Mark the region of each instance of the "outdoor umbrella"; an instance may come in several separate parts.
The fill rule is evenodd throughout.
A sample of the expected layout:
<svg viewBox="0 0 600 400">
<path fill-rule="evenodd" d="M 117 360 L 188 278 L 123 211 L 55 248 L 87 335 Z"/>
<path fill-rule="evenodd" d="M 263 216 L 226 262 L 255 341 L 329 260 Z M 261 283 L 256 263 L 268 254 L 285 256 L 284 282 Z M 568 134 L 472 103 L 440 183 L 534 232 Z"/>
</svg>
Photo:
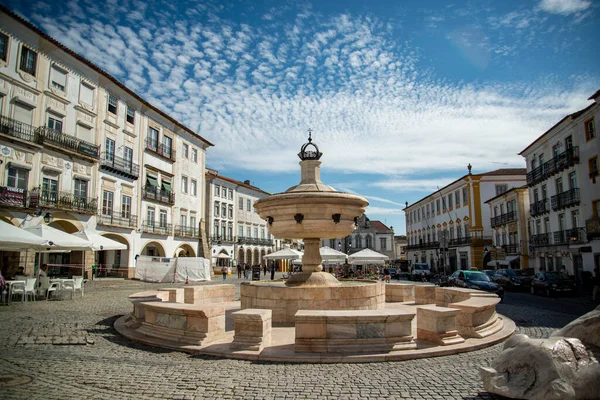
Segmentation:
<svg viewBox="0 0 600 400">
<path fill-rule="evenodd" d="M 38 248 L 47 244 L 47 240 L 25 230 L 0 220 L 0 250 L 15 250 L 33 248 Z"/>
<path fill-rule="evenodd" d="M 323 262 L 330 263 L 344 263 L 348 256 L 344 253 L 331 248 L 326 246 L 319 248 L 321 257 Z"/>
<path fill-rule="evenodd" d="M 348 259 L 351 264 L 383 264 L 390 258 L 383 254 L 374 251 L 370 249 L 365 249 L 349 256 Z"/>
<path fill-rule="evenodd" d="M 40 238 L 44 239 L 48 244 L 50 248 L 47 250 L 75 250 L 73 251 L 89 250 L 93 249 L 91 241 L 82 239 L 79 237 L 51 227 L 44 224 L 40 224 L 35 226 L 24 229 L 29 233 L 33 234 Z"/>
<path fill-rule="evenodd" d="M 273 260 L 274 259 L 282 259 L 291 260 L 301 258 L 303 255 L 303 253 L 299 251 L 293 249 L 287 248 L 283 249 L 267 255 L 262 258 Z"/>
<path fill-rule="evenodd" d="M 126 250 L 128 246 L 124 244 L 103 236 L 98 233 L 98 232 L 90 230 L 83 230 L 73 234 L 75 236 L 84 240 L 88 241 L 92 243 L 92 248 L 94 251 L 107 250 Z"/>
</svg>

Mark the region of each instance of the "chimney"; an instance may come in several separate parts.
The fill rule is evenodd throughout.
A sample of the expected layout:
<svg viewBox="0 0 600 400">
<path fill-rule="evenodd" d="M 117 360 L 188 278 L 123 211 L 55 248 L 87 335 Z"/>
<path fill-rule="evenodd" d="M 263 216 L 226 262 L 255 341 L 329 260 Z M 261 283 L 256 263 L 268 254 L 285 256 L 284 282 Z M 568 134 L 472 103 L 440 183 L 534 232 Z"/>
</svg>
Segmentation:
<svg viewBox="0 0 600 400">
<path fill-rule="evenodd" d="M 244 183 L 248 185 L 250 185 L 250 180 L 245 180 Z"/>
</svg>

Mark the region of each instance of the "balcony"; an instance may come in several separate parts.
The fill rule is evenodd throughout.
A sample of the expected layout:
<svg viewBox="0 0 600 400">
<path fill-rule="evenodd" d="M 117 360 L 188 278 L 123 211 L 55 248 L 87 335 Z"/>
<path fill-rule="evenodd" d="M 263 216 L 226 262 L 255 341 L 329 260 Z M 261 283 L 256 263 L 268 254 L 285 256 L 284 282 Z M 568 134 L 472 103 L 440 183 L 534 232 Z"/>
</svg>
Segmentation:
<svg viewBox="0 0 600 400">
<path fill-rule="evenodd" d="M 556 245 L 567 244 L 565 245 L 574 244 L 581 244 L 586 242 L 586 234 L 584 228 L 573 228 L 571 229 L 554 232 L 554 244 Z"/>
<path fill-rule="evenodd" d="M 449 242 L 449 247 L 457 247 L 466 245 L 470 245 L 471 241 L 471 237 L 469 236 L 465 237 L 464 237 L 452 239 Z"/>
<path fill-rule="evenodd" d="M 4 207 L 21 208 L 37 207 L 38 204 L 37 199 L 37 193 L 23 189 L 16 188 L 5 186 L 0 186 L 0 206 Z M 34 199 L 34 201 L 30 200 Z"/>
<path fill-rule="evenodd" d="M 97 160 L 99 159 L 99 146 L 66 134 L 54 129 L 47 127 L 40 127 L 35 130 L 38 135 L 40 144 L 47 145 L 74 153 L 80 156 Z"/>
<path fill-rule="evenodd" d="M 574 188 L 558 194 L 551 197 L 551 202 L 552 210 L 556 211 L 562 209 L 572 206 L 580 204 L 580 194 L 578 188 Z"/>
<path fill-rule="evenodd" d="M 99 225 L 119 227 L 133 229 L 137 228 L 137 216 L 125 213 L 121 213 L 117 211 L 110 212 L 105 213 L 99 213 L 97 216 L 97 224 Z"/>
<path fill-rule="evenodd" d="M 36 129 L 32 126 L 10 118 L 0 115 L 0 134 L 26 142 L 35 144 L 39 144 L 39 137 L 35 130 Z"/>
<path fill-rule="evenodd" d="M 494 228 L 498 226 L 506 225 L 506 224 L 517 220 L 515 211 L 511 211 L 506 213 L 505 213 L 495 217 L 491 218 L 491 227 Z"/>
<path fill-rule="evenodd" d="M 596 239 L 600 238 L 600 217 L 595 217 L 587 220 L 586 221 L 586 229 L 588 240 Z"/>
<path fill-rule="evenodd" d="M 139 175 L 139 165 L 135 164 L 130 160 L 115 155 L 111 153 L 104 152 L 101 154 L 100 165 L 100 169 L 112 172 L 119 175 L 132 179 L 138 179 Z"/>
<path fill-rule="evenodd" d="M 532 186 L 569 167 L 578 163 L 579 161 L 579 147 L 571 147 L 566 150 L 547 162 L 527 173 L 527 182 L 528 186 Z"/>
<path fill-rule="evenodd" d="M 530 239 L 530 244 L 534 246 L 546 246 L 551 244 L 551 242 L 550 233 L 544 233 L 540 234 L 532 235 Z"/>
<path fill-rule="evenodd" d="M 249 237 L 239 236 L 238 235 L 237 240 L 238 244 L 255 245 L 271 246 L 274 244 L 273 243 L 272 239 L 262 239 Z"/>
<path fill-rule="evenodd" d="M 211 243 L 216 244 L 222 243 L 229 244 L 233 243 L 236 241 L 235 237 L 231 236 L 225 236 L 213 235 L 209 238 Z"/>
<path fill-rule="evenodd" d="M 142 224 L 142 232 L 147 233 L 159 235 L 163 235 L 167 236 L 171 235 L 172 229 L 172 224 L 161 223 L 154 221 L 145 220 Z"/>
<path fill-rule="evenodd" d="M 194 238 L 198 238 L 200 234 L 200 230 L 198 228 L 181 225 L 175 225 L 174 234 L 174 236 L 185 237 Z"/>
<path fill-rule="evenodd" d="M 543 199 L 533 203 L 530 208 L 530 213 L 532 217 L 533 217 L 546 213 L 548 213 L 550 210 L 548 206 L 548 199 L 546 198 L 544 199 Z"/>
<path fill-rule="evenodd" d="M 163 144 L 156 141 L 149 139 L 145 139 L 145 149 L 166 159 L 175 162 L 176 160 L 176 152 L 172 147 L 168 147 Z"/>
<path fill-rule="evenodd" d="M 173 205 L 175 201 L 175 194 L 171 191 L 166 191 L 159 188 L 155 186 L 148 185 L 144 186 L 142 191 L 144 199 L 157 201 L 166 204 Z"/>
<path fill-rule="evenodd" d="M 98 210 L 98 199 L 93 197 L 84 197 L 76 196 L 72 193 L 68 192 L 61 192 L 41 189 L 39 193 L 39 206 L 43 207 L 60 209 L 70 211 L 78 212 L 84 214 L 96 214 Z"/>
<path fill-rule="evenodd" d="M 507 254 L 510 255 L 520 254 L 520 246 L 517 244 L 508 244 L 502 246 Z"/>
</svg>

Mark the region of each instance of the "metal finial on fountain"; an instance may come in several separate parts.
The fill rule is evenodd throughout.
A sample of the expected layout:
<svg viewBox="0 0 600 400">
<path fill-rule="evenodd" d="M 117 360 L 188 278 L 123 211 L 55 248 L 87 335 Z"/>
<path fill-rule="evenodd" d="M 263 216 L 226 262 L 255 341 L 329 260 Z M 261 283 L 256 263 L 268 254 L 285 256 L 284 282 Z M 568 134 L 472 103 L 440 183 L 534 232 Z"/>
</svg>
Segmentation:
<svg viewBox="0 0 600 400">
<path fill-rule="evenodd" d="M 303 145 L 300 152 L 298 155 L 301 160 L 319 160 L 323 154 L 319 150 L 316 144 L 312 142 L 312 129 L 309 128 L 308 131 L 309 135 L 308 142 Z M 309 146 L 312 146 L 313 149 L 308 149 Z"/>
</svg>

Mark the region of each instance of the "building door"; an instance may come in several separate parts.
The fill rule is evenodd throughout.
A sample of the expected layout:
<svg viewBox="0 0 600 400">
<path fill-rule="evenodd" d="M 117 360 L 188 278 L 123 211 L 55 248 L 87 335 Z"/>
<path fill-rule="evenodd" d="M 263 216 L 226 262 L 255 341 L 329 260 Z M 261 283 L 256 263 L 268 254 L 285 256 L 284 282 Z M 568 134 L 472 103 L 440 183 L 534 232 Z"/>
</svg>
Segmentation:
<svg viewBox="0 0 600 400">
<path fill-rule="evenodd" d="M 583 280 L 583 263 L 582 256 L 579 254 L 574 254 L 573 257 L 573 267 L 577 286 L 578 285 L 579 286 L 582 284 Z"/>
</svg>

